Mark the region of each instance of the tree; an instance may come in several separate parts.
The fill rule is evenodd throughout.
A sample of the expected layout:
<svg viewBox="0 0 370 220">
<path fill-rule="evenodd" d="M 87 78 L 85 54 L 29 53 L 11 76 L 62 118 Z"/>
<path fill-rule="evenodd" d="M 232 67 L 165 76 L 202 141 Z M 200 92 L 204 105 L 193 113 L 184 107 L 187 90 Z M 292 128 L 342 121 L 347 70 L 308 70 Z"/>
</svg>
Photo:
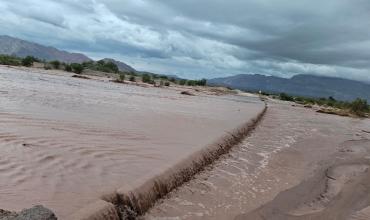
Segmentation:
<svg viewBox="0 0 370 220">
<path fill-rule="evenodd" d="M 59 69 L 60 65 L 60 62 L 57 60 L 53 60 L 55 61 L 51 61 L 50 63 L 53 67 L 55 69 Z"/>
<path fill-rule="evenodd" d="M 142 77 L 142 82 L 147 83 L 151 83 L 152 79 L 151 81 L 151 76 L 148 74 L 143 74 Z"/>
<path fill-rule="evenodd" d="M 28 67 L 32 66 L 34 61 L 35 61 L 35 58 L 31 56 L 26 56 L 28 57 L 23 58 L 21 62 L 22 62 L 22 65 Z"/>
<path fill-rule="evenodd" d="M 76 73 L 77 74 L 81 74 L 83 72 L 84 68 L 81 64 L 77 63 L 72 63 L 71 65 L 72 71 Z"/>
<path fill-rule="evenodd" d="M 197 85 L 202 86 L 206 86 L 207 80 L 206 79 L 202 79 L 198 81 L 197 84 Z"/>
<path fill-rule="evenodd" d="M 118 73 L 119 71 L 119 67 L 118 69 L 117 65 L 112 62 L 108 62 L 103 65 L 105 70 L 106 69 L 109 71 L 113 71 L 111 72 Z"/>
</svg>

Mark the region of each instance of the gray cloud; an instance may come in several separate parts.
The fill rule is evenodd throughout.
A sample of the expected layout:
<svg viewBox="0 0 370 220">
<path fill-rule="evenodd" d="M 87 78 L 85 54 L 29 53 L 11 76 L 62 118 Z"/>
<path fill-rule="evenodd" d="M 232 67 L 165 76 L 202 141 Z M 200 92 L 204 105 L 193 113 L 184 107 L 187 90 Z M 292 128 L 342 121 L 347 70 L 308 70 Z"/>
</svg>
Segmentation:
<svg viewBox="0 0 370 220">
<path fill-rule="evenodd" d="M 2 0 L 0 4 L 0 11 L 2 15 L 0 19 L 0 33 L 23 38 L 69 50 L 79 51 L 96 58 L 102 58 L 108 56 L 122 60 L 140 69 L 195 78 L 206 77 L 216 77 L 244 73 L 256 73 L 288 77 L 301 73 L 343 77 L 370 82 L 370 30 L 370 2 L 366 0 L 329 0 L 325 1 L 303 0 L 299 1 L 283 0 L 235 0 L 231 1 L 219 0 L 93 0 L 61 0 L 57 1 L 37 0 Z"/>
</svg>

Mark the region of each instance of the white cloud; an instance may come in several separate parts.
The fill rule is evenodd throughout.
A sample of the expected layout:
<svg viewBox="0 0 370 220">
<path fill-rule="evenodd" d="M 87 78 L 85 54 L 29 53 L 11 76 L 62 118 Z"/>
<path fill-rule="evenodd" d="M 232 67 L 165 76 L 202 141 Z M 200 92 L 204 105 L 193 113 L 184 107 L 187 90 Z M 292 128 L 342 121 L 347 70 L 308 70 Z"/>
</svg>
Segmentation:
<svg viewBox="0 0 370 220">
<path fill-rule="evenodd" d="M 370 56 L 369 32 L 370 16 L 367 12 L 370 6 L 366 0 L 360 0 L 354 5 L 350 0 L 318 2 L 305 0 L 293 3 L 287 0 L 268 1 L 257 0 L 247 1 L 237 0 L 232 2 L 207 0 L 201 2 L 193 0 L 163 1 L 152 0 L 1 0 L 0 5 L 0 33 L 14 36 L 65 49 L 80 51 L 97 58 L 109 57 L 120 58 L 139 69 L 196 78 L 221 76 L 244 73 L 258 73 L 289 77 L 296 74 L 314 74 L 343 77 L 369 81 Z"/>
</svg>

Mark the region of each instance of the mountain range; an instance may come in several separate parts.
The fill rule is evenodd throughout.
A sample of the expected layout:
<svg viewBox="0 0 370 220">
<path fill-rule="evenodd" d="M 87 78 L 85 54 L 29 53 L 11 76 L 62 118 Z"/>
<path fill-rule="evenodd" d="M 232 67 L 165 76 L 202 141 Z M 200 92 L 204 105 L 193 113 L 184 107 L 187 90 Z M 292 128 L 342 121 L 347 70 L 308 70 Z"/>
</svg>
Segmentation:
<svg viewBox="0 0 370 220">
<path fill-rule="evenodd" d="M 85 55 L 80 53 L 73 53 L 61 50 L 56 48 L 35 43 L 12 37 L 4 35 L 0 36 L 0 54 L 14 55 L 20 57 L 33 56 L 40 59 L 48 61 L 57 60 L 68 63 L 81 63 L 87 61 L 92 61 L 92 59 Z M 129 72 L 135 72 L 136 70 L 132 67 L 128 65 L 123 62 L 108 58 L 102 59 L 107 62 L 109 61 L 114 63 L 118 66 L 119 70 Z"/>
<path fill-rule="evenodd" d="M 349 101 L 358 98 L 362 98 L 370 102 L 370 84 L 362 82 L 340 78 L 311 75 L 297 75 L 290 78 L 283 78 L 272 76 L 266 76 L 257 74 L 253 75 L 243 74 L 228 77 L 211 79 L 206 82 L 210 85 L 218 85 L 248 91 L 261 91 L 271 93 L 285 93 L 298 96 L 318 97 L 328 97 L 332 96 L 336 99 Z"/>
<path fill-rule="evenodd" d="M 209 85 L 219 85 L 247 91 L 262 91 L 272 93 L 285 93 L 298 96 L 321 97 L 327 97 L 331 96 L 339 100 L 352 100 L 358 97 L 364 98 L 370 102 L 370 84 L 362 82 L 339 78 L 310 75 L 297 75 L 287 79 L 273 76 L 266 76 L 257 74 L 253 75 L 242 74 L 228 77 L 211 79 L 207 80 Z M 68 63 L 81 63 L 87 61 L 92 61 L 92 59 L 85 55 L 80 53 L 73 53 L 57 49 L 53 47 L 47 46 L 4 35 L 0 36 L 0 54 L 14 55 L 20 57 L 24 57 L 30 55 L 47 61 L 56 60 Z M 134 68 L 123 62 L 108 58 L 103 61 L 116 63 L 120 71 L 131 72 L 137 72 Z"/>
<path fill-rule="evenodd" d="M 13 55 L 20 57 L 24 57 L 30 55 L 47 61 L 56 60 L 69 63 L 76 62 L 80 63 L 86 61 L 92 61 L 89 57 L 79 53 L 72 53 L 65 51 L 59 50 L 53 47 L 44 46 L 39 44 L 15 38 L 8 36 L 0 36 L 0 54 L 4 54 Z"/>
</svg>

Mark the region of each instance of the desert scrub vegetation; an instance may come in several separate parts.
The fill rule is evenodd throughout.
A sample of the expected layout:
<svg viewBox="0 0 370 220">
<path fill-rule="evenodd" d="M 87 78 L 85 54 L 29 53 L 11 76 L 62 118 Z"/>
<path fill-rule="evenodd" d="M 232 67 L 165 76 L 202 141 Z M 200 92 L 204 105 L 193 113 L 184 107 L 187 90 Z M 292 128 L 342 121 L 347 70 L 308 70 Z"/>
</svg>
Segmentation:
<svg viewBox="0 0 370 220">
<path fill-rule="evenodd" d="M 337 100 L 331 96 L 327 98 L 317 98 L 297 96 L 292 96 L 284 93 L 280 93 L 278 97 L 280 100 L 287 101 L 291 101 L 300 104 L 308 106 L 316 105 L 321 106 L 326 108 L 337 109 L 335 110 L 321 110 L 320 112 L 335 114 L 342 115 L 348 115 L 352 114 L 361 117 L 366 117 L 370 112 L 370 106 L 365 99 L 358 98 L 352 101 L 345 101 Z"/>
<path fill-rule="evenodd" d="M 97 71 L 111 73 L 119 73 L 119 69 L 115 63 L 109 61 L 107 62 L 103 60 L 98 60 L 100 61 L 93 61 L 83 62 L 82 65 L 84 68 Z"/>
<path fill-rule="evenodd" d="M 152 84 L 156 83 L 155 82 L 152 78 L 150 74 L 145 73 L 145 74 L 142 75 L 142 82 Z"/>
<path fill-rule="evenodd" d="M 81 74 L 83 72 L 84 68 L 85 67 L 81 64 L 77 63 L 71 63 L 70 65 L 73 72 L 77 74 Z"/>
<path fill-rule="evenodd" d="M 351 103 L 350 104 L 350 108 L 351 112 L 359 116 L 364 117 L 366 113 L 369 113 L 370 109 L 370 107 L 365 99 L 362 99 L 358 98 Z"/>
<path fill-rule="evenodd" d="M 129 81 L 132 82 L 136 82 L 136 77 L 132 75 L 129 77 Z"/>
<path fill-rule="evenodd" d="M 0 55 L 0 64 L 5 65 L 10 65 L 17 66 L 21 65 L 21 58 L 16 57 L 14 56 L 4 55 Z"/>
<path fill-rule="evenodd" d="M 49 62 L 51 66 L 55 69 L 59 69 L 61 65 L 61 62 L 57 60 L 54 60 Z"/>
<path fill-rule="evenodd" d="M 40 61 L 36 58 L 32 56 L 28 56 L 24 58 L 22 58 L 10 55 L 0 55 L 0 64 L 4 65 L 17 66 L 24 66 L 29 67 L 33 65 L 33 62 L 38 62 Z"/>
</svg>

